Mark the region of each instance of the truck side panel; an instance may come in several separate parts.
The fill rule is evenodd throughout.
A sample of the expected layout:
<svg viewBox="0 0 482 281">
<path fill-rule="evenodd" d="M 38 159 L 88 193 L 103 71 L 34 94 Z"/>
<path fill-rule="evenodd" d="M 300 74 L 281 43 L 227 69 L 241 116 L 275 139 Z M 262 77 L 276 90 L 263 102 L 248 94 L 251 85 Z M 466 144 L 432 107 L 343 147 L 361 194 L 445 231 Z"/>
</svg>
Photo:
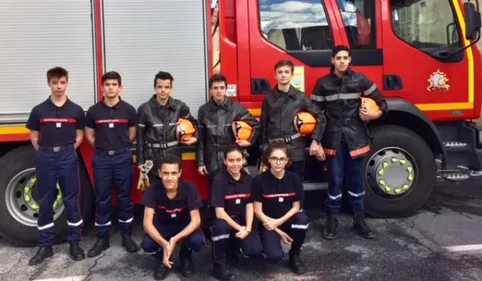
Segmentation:
<svg viewBox="0 0 482 281">
<path fill-rule="evenodd" d="M 90 1 L 57 1 L 35 0 L 23 1 L 8 0 L 0 2 L 0 97 L 3 101 L 0 105 L 0 123 L 25 122 L 33 106 L 45 100 L 51 91 L 47 88 L 46 71 L 55 66 L 62 66 L 70 72 L 68 94 L 69 98 L 86 109 L 95 102 L 95 84 L 92 9 Z"/>
</svg>

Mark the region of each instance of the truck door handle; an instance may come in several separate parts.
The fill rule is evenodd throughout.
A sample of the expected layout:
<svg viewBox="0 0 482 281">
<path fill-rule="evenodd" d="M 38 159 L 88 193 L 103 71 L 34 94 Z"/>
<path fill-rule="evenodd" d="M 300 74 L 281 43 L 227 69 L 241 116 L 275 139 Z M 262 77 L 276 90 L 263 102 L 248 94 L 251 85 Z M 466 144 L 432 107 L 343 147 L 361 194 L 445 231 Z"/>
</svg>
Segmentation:
<svg viewBox="0 0 482 281">
<path fill-rule="evenodd" d="M 265 94 L 270 91 L 272 90 L 270 83 L 266 79 L 262 78 L 252 78 L 252 88 L 251 90 L 252 94 L 259 95 Z"/>
<path fill-rule="evenodd" d="M 403 84 L 401 78 L 397 75 L 389 74 L 391 75 L 384 75 L 383 88 L 385 90 L 400 90 L 403 88 Z"/>
</svg>

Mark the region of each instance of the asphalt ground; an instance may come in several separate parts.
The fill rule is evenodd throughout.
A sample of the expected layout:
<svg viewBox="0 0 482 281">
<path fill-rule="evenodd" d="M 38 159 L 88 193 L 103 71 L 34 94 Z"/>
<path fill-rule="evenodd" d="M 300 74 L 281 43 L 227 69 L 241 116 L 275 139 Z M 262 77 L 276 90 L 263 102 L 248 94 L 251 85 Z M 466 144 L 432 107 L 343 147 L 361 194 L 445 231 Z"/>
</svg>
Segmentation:
<svg viewBox="0 0 482 281">
<path fill-rule="evenodd" d="M 255 259 L 241 259 L 238 265 L 233 268 L 237 280 L 301 281 L 306 280 L 339 280 L 446 281 L 482 280 L 482 178 L 455 184 L 440 181 L 431 199 L 416 215 L 401 219 L 367 219 L 377 236 L 375 240 L 365 240 L 354 233 L 351 226 L 351 218 L 348 213 L 341 216 L 338 240 L 326 241 L 320 238 L 325 216 L 319 205 L 324 197 L 318 192 L 314 192 L 309 195 L 308 214 L 312 220 L 305 243 L 302 249 L 302 255 L 309 272 L 300 276 L 293 275 L 288 268 L 287 249 L 285 258 L 281 263 L 274 265 Z M 54 249 L 55 255 L 44 264 L 34 267 L 28 266 L 28 261 L 35 252 L 37 248 L 17 248 L 0 239 L 0 280 L 12 281 L 39 280 L 47 281 L 112 280 L 153 280 L 153 269 L 156 264 L 153 257 L 145 255 L 141 250 L 133 255 L 124 251 L 120 244 L 118 229 L 114 226 L 112 230 L 111 247 L 98 257 L 75 262 L 68 257 L 68 246 L 64 244 L 56 245 Z M 210 246 L 206 245 L 194 258 L 197 274 L 188 279 L 174 271 L 164 280 L 217 280 L 212 277 L 212 264 Z M 95 233 L 91 226 L 85 228 L 82 246 L 86 252 L 95 242 Z M 139 243 L 143 236 L 140 211 L 136 215 L 135 238 Z M 178 263 L 176 254 L 174 261 Z"/>
</svg>

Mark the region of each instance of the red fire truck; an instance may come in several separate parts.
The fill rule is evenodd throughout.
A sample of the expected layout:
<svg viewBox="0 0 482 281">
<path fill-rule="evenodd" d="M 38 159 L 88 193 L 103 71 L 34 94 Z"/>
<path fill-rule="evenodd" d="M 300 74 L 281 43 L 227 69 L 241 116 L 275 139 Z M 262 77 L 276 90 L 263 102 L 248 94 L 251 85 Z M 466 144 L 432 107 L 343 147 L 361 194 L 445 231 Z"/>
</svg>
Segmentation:
<svg viewBox="0 0 482 281">
<path fill-rule="evenodd" d="M 99 0 L 85 1 L 5 0 L 0 3 L 0 124 L 0 234 L 17 245 L 33 245 L 37 239 L 37 220 L 39 207 L 36 201 L 35 152 L 29 141 L 25 123 L 32 107 L 46 99 L 49 94 L 45 74 L 46 70 L 57 65 L 65 67 L 70 73 L 68 96 L 86 110 L 101 99 L 100 77 L 106 71 L 115 70 L 121 73 L 124 85 L 123 98 L 137 107 L 153 94 L 152 81 L 158 70 L 170 71 L 175 78 L 173 96 L 186 102 L 196 117 L 199 106 L 208 100 L 207 79 L 212 73 L 221 72 L 229 79 L 228 95 L 244 104 L 254 115 L 259 117 L 261 103 L 267 90 L 275 86 L 273 65 L 280 59 L 291 59 L 296 65 L 293 85 L 310 95 L 317 80 L 329 71 L 331 48 L 336 44 L 347 44 L 353 49 L 353 68 L 364 73 L 378 85 L 387 99 L 389 110 L 387 119 L 369 124 L 375 140 L 366 161 L 366 211 L 374 217 L 397 217 L 411 214 L 421 207 L 433 190 L 437 178 L 456 180 L 466 179 L 481 169 L 482 135 L 472 120 L 481 116 L 481 55 L 475 44 L 480 38 L 480 15 L 477 3 L 464 3 L 460 0 L 230 0 L 209 1 L 203 0 L 129 1 Z M 82 193 L 80 203 L 84 219 L 91 217 L 95 209 L 91 165 L 93 150 L 85 140 L 79 149 Z M 314 190 L 327 188 L 325 164 L 310 158 L 306 171 L 305 190 Z M 197 174 L 194 150 L 186 147 L 183 157 L 185 168 L 183 177 L 196 183 L 203 198 L 207 200 L 207 180 Z M 61 240 L 66 229 L 64 206 L 61 191 L 54 205 L 57 238 Z M 259 153 L 254 147 L 250 152 L 249 166 L 256 168 Z M 134 186 L 131 192 L 135 202 L 139 202 L 142 195 Z"/>
</svg>

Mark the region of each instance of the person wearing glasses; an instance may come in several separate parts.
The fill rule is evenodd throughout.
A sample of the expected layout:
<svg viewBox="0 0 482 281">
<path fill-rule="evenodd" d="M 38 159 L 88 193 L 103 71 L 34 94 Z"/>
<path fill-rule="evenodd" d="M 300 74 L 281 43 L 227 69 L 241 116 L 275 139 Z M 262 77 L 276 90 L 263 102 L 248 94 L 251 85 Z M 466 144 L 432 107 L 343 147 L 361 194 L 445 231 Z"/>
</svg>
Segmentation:
<svg viewBox="0 0 482 281">
<path fill-rule="evenodd" d="M 291 161 L 286 143 L 282 142 L 273 142 L 268 145 L 262 160 L 263 163 L 268 169 L 254 178 L 251 192 L 254 205 L 254 211 L 261 224 L 259 228 L 260 236 L 265 256 L 268 261 L 275 263 L 279 262 L 284 256 L 281 241 L 291 246 L 289 254 L 289 261 L 292 271 L 297 274 L 303 274 L 305 271 L 304 265 L 300 258 L 300 251 L 305 239 L 306 233 L 309 226 L 309 218 L 301 209 L 302 202 L 304 198 L 302 182 L 295 172 L 287 170 L 292 161 Z"/>
</svg>

